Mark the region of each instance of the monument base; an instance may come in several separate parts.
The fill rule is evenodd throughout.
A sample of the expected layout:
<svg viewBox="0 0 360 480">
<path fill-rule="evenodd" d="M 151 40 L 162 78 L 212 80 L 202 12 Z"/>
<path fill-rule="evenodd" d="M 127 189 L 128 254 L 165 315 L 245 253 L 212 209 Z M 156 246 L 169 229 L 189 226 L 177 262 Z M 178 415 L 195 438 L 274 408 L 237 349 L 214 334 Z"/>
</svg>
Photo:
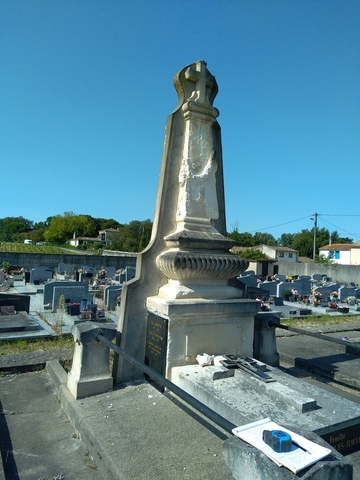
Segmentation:
<svg viewBox="0 0 360 480">
<path fill-rule="evenodd" d="M 295 432 L 307 431 L 316 433 L 343 455 L 359 450 L 360 406 L 348 400 L 290 376 L 274 367 L 267 366 L 266 373 L 272 377 L 273 382 L 266 383 L 241 370 L 233 370 L 233 376 L 229 378 L 221 378 L 221 372 L 229 372 L 222 366 L 202 367 L 198 365 L 175 367 L 172 372 L 172 381 L 181 388 L 218 413 L 236 425 L 239 426 L 268 417 L 273 421 Z"/>
<path fill-rule="evenodd" d="M 91 396 L 100 394 L 109 391 L 113 390 L 113 378 L 109 375 L 103 377 L 97 378 L 93 377 L 89 380 L 83 379 L 77 379 L 69 371 L 67 379 L 67 387 L 70 392 L 74 397 L 76 399 L 82 399 Z"/>
<path fill-rule="evenodd" d="M 149 313 L 146 346 L 147 364 L 170 380 L 173 367 L 196 363 L 196 356 L 205 353 L 212 355 L 219 355 L 225 352 L 242 356 L 253 356 L 254 316 L 258 309 L 258 301 L 243 299 L 210 300 L 201 298 L 195 299 L 184 299 L 170 300 L 156 296 L 148 297 L 146 305 Z"/>
</svg>

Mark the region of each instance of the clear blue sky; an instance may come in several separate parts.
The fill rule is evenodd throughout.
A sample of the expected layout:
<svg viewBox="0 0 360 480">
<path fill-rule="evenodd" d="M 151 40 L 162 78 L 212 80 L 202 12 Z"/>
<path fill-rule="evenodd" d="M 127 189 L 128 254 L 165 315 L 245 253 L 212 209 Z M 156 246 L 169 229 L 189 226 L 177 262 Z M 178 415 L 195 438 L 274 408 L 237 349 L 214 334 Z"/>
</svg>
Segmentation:
<svg viewBox="0 0 360 480">
<path fill-rule="evenodd" d="M 283 233 L 294 233 L 313 228 L 312 213 L 320 213 L 318 226 L 360 240 L 360 2 L 356 0 L 161 0 L 1 0 L 0 6 L 0 147 L 2 190 L 0 217 L 21 216 L 37 222 L 66 211 L 117 220 L 122 223 L 153 218 L 166 118 L 176 108 L 177 96 L 171 80 L 182 67 L 203 58 L 220 86 L 214 104 L 220 111 L 219 121 L 222 131 L 227 231 L 269 232 L 277 238 Z"/>
</svg>

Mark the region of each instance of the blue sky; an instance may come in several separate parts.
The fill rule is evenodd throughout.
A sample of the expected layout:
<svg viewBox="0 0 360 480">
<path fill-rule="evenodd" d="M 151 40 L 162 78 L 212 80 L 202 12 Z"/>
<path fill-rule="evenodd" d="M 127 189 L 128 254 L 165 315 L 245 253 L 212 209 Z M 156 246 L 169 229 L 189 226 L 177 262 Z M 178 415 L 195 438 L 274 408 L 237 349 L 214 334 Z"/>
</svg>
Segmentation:
<svg viewBox="0 0 360 480">
<path fill-rule="evenodd" d="M 2 170 L 2 197 L 0 217 L 21 216 L 37 222 L 67 211 L 104 218 L 113 218 L 121 223 L 153 218 L 166 118 L 176 108 L 177 96 L 171 80 L 186 65 L 203 58 L 220 86 L 214 104 L 220 111 L 219 121 L 222 131 L 227 230 L 271 233 L 276 239 L 283 233 L 294 233 L 313 227 L 312 214 L 319 213 L 318 226 L 360 240 L 360 2 L 356 0 L 193 0 L 1 0 L 0 5 L 0 155 Z"/>
</svg>

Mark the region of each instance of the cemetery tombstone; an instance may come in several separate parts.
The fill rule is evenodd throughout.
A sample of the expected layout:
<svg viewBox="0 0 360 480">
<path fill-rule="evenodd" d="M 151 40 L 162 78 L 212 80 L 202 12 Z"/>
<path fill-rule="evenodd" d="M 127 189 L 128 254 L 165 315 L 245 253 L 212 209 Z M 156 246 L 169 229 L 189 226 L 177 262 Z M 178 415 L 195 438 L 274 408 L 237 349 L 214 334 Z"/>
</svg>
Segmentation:
<svg viewBox="0 0 360 480">
<path fill-rule="evenodd" d="M 324 276 L 323 274 L 312 274 L 311 278 L 317 283 L 318 282 L 322 281 L 322 280 Z"/>
<path fill-rule="evenodd" d="M 35 284 L 33 285 L 38 285 L 43 282 L 47 282 L 49 280 L 53 278 L 53 271 L 49 269 L 46 267 L 38 267 L 36 268 L 31 270 L 30 273 L 30 283 Z"/>
<path fill-rule="evenodd" d="M 277 282 L 270 281 L 266 281 L 259 284 L 259 287 L 262 289 L 268 290 L 268 297 L 276 296 L 277 294 Z"/>
<path fill-rule="evenodd" d="M 106 277 L 115 277 L 116 269 L 115 267 L 109 266 L 110 267 L 105 267 Z"/>
<path fill-rule="evenodd" d="M 110 285 L 106 287 L 105 286 L 104 294 L 104 298 L 105 308 L 108 310 L 115 310 L 116 305 L 118 296 L 121 295 L 122 287 L 119 285 Z"/>
<path fill-rule="evenodd" d="M 311 292 L 311 288 L 310 277 L 306 278 L 300 278 L 299 276 L 299 278 L 291 283 L 291 289 L 297 290 L 300 296 L 309 296 Z"/>
<path fill-rule="evenodd" d="M 67 264 L 60 262 L 57 267 L 57 273 L 61 275 L 69 274 L 69 273 L 73 272 L 74 268 L 72 265 L 68 264 Z"/>
<path fill-rule="evenodd" d="M 354 287 L 347 287 L 343 286 L 339 288 L 339 300 L 342 301 L 346 299 L 347 297 L 352 296 L 356 297 L 356 290 L 358 290 Z"/>
<path fill-rule="evenodd" d="M 258 285 L 257 276 L 256 278 L 255 274 L 251 273 L 252 274 L 244 275 L 243 274 L 237 277 L 239 281 L 240 281 L 246 285 L 249 286 L 253 287 L 257 287 Z"/>
<path fill-rule="evenodd" d="M 30 309 L 30 296 L 28 295 L 16 294 L 4 293 L 0 293 L 0 307 L 9 306 L 13 306 L 15 311 L 24 311 L 28 313 L 29 313 Z"/>
<path fill-rule="evenodd" d="M 278 273 L 275 276 L 276 280 L 279 282 L 286 282 L 287 277 L 285 276 L 287 275 L 283 275 Z"/>
<path fill-rule="evenodd" d="M 84 286 L 85 288 L 85 292 L 88 293 L 88 286 L 86 283 L 80 282 L 62 281 L 60 282 L 56 281 L 51 281 L 53 282 L 49 282 L 44 285 L 43 298 L 43 304 L 45 305 L 52 304 L 53 300 L 53 289 L 56 287 L 65 287 Z"/>
<path fill-rule="evenodd" d="M 135 267 L 131 266 L 126 266 L 125 269 L 125 277 L 124 281 L 127 282 L 128 282 L 134 278 L 135 277 L 136 269 Z"/>
<path fill-rule="evenodd" d="M 213 353 L 229 351 L 246 356 L 252 354 L 254 330 L 254 316 L 260 306 L 258 301 L 242 298 L 243 291 L 233 281 L 247 269 L 249 262 L 229 252 L 235 243 L 226 236 L 225 208 L 220 127 L 217 122 L 218 110 L 212 105 L 218 90 L 216 80 L 206 68 L 206 62 L 201 60 L 182 69 L 176 76 L 174 83 L 179 99 L 178 105 L 167 125 L 152 238 L 148 248 L 139 254 L 135 281 L 126 281 L 123 286 L 119 325 L 121 332 L 121 347 L 126 351 L 130 350 L 135 357 L 143 357 L 144 346 L 147 352 L 149 364 L 163 365 L 156 356 L 158 351 L 162 362 L 166 362 L 165 376 L 170 379 L 172 368 L 177 365 L 195 363 L 197 354 L 209 351 Z M 119 359 L 116 378 L 125 381 L 130 371 L 132 380 L 139 375 L 131 366 L 125 365 L 123 359 Z M 153 342 L 157 335 L 162 339 L 166 338 L 166 348 Z"/>
<path fill-rule="evenodd" d="M 72 282 L 74 286 L 56 286 L 53 288 L 52 309 L 54 312 L 57 311 L 61 295 L 63 295 L 66 302 L 70 305 L 73 303 L 78 303 L 80 304 L 83 299 L 88 299 L 88 291 L 84 285 L 77 285 L 76 282 Z"/>
</svg>

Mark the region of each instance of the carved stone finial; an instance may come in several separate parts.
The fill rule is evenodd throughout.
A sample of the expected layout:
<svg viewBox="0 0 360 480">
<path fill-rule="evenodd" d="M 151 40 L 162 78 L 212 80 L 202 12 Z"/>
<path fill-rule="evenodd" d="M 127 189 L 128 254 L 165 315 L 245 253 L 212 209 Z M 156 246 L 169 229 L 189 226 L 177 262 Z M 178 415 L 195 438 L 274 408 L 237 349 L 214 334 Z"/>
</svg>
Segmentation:
<svg viewBox="0 0 360 480">
<path fill-rule="evenodd" d="M 189 67 L 185 72 L 185 78 L 189 81 L 195 82 L 195 88 L 194 93 L 191 99 L 196 102 L 210 104 L 210 102 L 206 91 L 207 87 L 211 88 L 214 84 L 214 79 L 209 74 L 206 67 L 206 62 L 200 59 L 196 64 L 195 69 Z"/>
</svg>

